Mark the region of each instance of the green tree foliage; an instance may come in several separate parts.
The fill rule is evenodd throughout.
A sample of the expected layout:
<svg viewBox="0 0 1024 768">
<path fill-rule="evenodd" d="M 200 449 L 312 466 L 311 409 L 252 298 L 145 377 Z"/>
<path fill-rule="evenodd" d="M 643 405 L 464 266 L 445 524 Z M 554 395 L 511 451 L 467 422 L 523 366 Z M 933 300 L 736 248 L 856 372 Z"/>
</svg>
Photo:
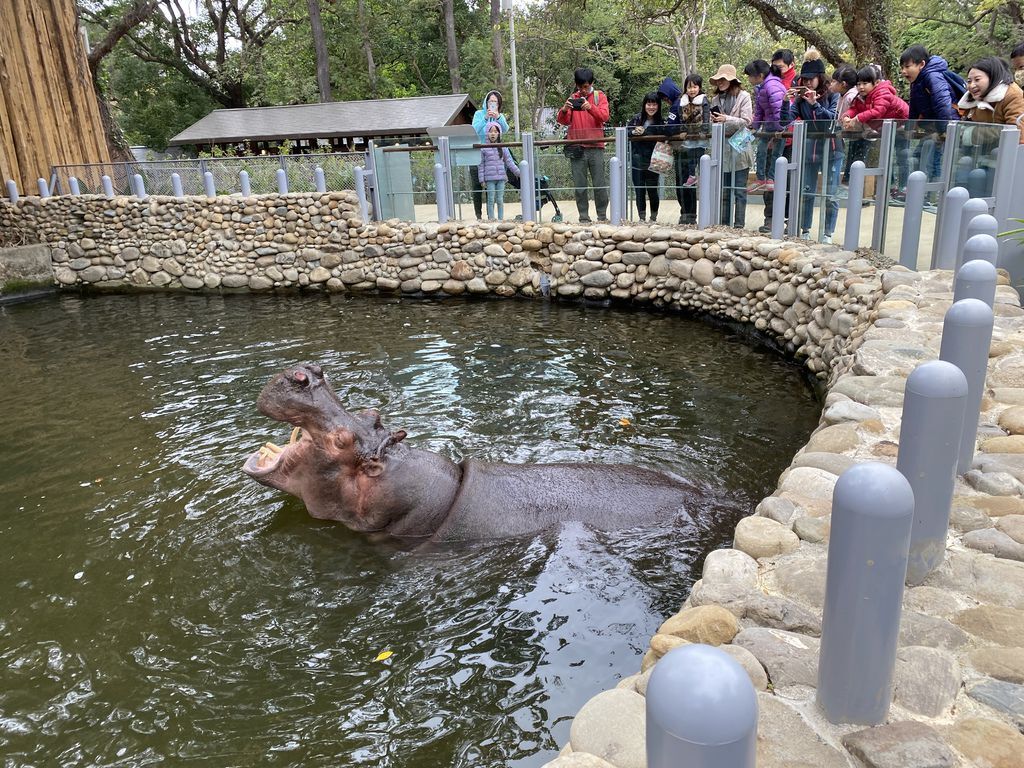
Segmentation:
<svg viewBox="0 0 1024 768">
<path fill-rule="evenodd" d="M 562 0 L 537 0 L 516 5 L 516 36 L 522 127 L 540 129 L 571 90 L 573 68 L 589 65 L 612 103 L 612 121 L 620 125 L 638 110 L 642 96 L 668 75 L 681 79 L 690 68 L 708 77 L 724 62 L 741 68 L 753 58 L 768 58 L 777 48 L 791 48 L 799 58 L 809 45 L 818 45 L 830 63 L 888 59 L 893 77 L 898 53 L 912 43 L 922 42 L 963 72 L 974 58 L 996 52 L 1005 56 L 1013 45 L 1024 40 L 1024 0 Z M 308 0 L 78 0 L 94 40 L 118 41 L 97 67 L 96 78 L 114 106 L 117 119 L 131 140 L 159 148 L 170 137 L 215 107 L 310 103 L 320 100 Z M 318 0 L 328 55 L 332 99 L 349 100 L 449 93 L 452 86 L 443 0 Z M 460 82 L 475 101 L 503 79 L 495 66 L 492 0 L 451 0 Z M 500 41 L 509 42 L 507 14 L 500 15 Z M 130 32 L 112 35 L 126 17 L 132 22 Z M 506 111 L 512 112 L 510 85 L 505 88 Z M 886 22 L 879 26 L 878 8 L 884 9 Z M 156 11 L 148 15 L 138 13 L 155 3 Z"/>
</svg>

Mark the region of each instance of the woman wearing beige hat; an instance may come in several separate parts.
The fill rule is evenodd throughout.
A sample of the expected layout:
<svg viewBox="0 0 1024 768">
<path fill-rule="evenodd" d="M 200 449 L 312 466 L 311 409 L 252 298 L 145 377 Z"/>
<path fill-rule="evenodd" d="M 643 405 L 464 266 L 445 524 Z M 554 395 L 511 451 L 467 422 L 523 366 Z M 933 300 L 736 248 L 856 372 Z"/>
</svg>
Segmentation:
<svg viewBox="0 0 1024 768">
<path fill-rule="evenodd" d="M 749 170 L 754 164 L 753 141 L 739 142 L 743 148 L 737 149 L 734 142 L 728 140 L 738 132 L 751 127 L 753 116 L 753 107 L 750 95 L 743 89 L 733 65 L 723 64 L 709 80 L 715 91 L 711 101 L 711 121 L 724 124 L 725 140 L 723 162 L 721 220 L 723 224 L 741 229 L 745 228 L 745 219 L 747 199 L 747 179 Z"/>
</svg>

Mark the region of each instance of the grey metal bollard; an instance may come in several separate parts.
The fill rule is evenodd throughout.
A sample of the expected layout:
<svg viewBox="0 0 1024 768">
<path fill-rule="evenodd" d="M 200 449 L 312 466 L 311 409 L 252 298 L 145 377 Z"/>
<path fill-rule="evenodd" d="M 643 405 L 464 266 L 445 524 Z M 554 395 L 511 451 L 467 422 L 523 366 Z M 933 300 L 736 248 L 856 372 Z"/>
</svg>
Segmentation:
<svg viewBox="0 0 1024 768">
<path fill-rule="evenodd" d="M 70 194 L 76 196 L 81 195 L 80 186 L 79 182 L 77 178 L 72 175 L 69 179 Z"/>
<path fill-rule="evenodd" d="M 109 198 L 114 196 L 114 192 L 111 178 L 107 175 L 103 175 L 101 178 L 101 183 L 103 190 L 105 196 Z"/>
<path fill-rule="evenodd" d="M 913 491 L 904 476 L 892 466 L 867 461 L 849 468 L 840 477 L 834 487 L 819 661 L 817 703 L 831 723 L 875 725 L 884 721 L 890 705 L 914 504 Z"/>
<path fill-rule="evenodd" d="M 251 183 L 248 171 L 242 170 L 239 174 L 241 193 L 243 197 L 251 197 Z"/>
<path fill-rule="evenodd" d="M 276 176 L 278 193 L 283 195 L 288 193 L 288 183 L 287 174 L 284 169 L 278 169 L 276 172 Z"/>
<path fill-rule="evenodd" d="M 983 168 L 976 168 L 967 173 L 966 186 L 973 199 L 980 198 L 985 196 L 988 178 L 987 171 Z"/>
<path fill-rule="evenodd" d="M 775 171 L 773 197 L 773 215 L 770 234 L 773 239 L 782 239 L 785 231 L 785 211 L 788 177 L 788 160 L 784 157 L 778 157 L 775 163 Z"/>
<path fill-rule="evenodd" d="M 954 282 L 954 290 L 953 299 L 954 303 L 963 299 L 972 298 L 982 301 L 992 308 L 994 301 L 997 283 L 997 272 L 995 266 L 987 259 L 974 259 L 967 262 L 957 271 Z"/>
<path fill-rule="evenodd" d="M 535 191 L 530 170 L 529 162 L 525 159 L 520 161 L 518 165 L 520 173 L 520 190 L 522 218 L 523 222 L 536 220 L 536 208 Z"/>
<path fill-rule="evenodd" d="M 37 182 L 38 186 L 39 194 L 41 198 L 46 198 L 50 196 L 50 192 L 47 181 L 42 178 L 38 178 Z"/>
<path fill-rule="evenodd" d="M 962 255 L 964 245 L 969 237 L 968 230 L 975 218 L 987 214 L 989 210 L 988 205 L 984 200 L 976 198 L 971 198 L 965 202 L 961 211 L 960 221 L 957 233 L 957 242 L 956 259 L 954 269 L 959 267 L 963 262 Z"/>
<path fill-rule="evenodd" d="M 445 186 L 444 169 L 442 163 L 434 163 L 435 194 L 437 213 L 439 223 L 446 223 L 449 219 L 447 201 L 447 197 L 445 191 Z"/>
<path fill-rule="evenodd" d="M 963 474 L 970 469 L 974 454 L 981 403 L 984 389 L 994 318 L 992 309 L 980 299 L 967 298 L 954 303 L 947 312 L 944 319 L 939 359 L 956 365 L 964 374 L 968 383 L 968 394 L 958 455 L 957 472 Z"/>
<path fill-rule="evenodd" d="M 699 163 L 698 188 L 698 210 L 697 225 L 699 229 L 704 229 L 710 226 L 713 204 L 711 192 L 712 185 L 711 170 L 712 157 L 706 154 L 701 156 Z"/>
<path fill-rule="evenodd" d="M 956 468 L 968 392 L 967 380 L 958 367 L 945 361 L 933 360 L 917 366 L 907 379 L 901 421 L 897 467 L 910 484 L 914 497 L 914 514 L 905 582 L 912 586 L 920 584 L 943 561 L 956 473 Z"/>
<path fill-rule="evenodd" d="M 212 198 L 217 196 L 216 186 L 214 180 L 213 173 L 207 170 L 203 175 L 204 189 L 205 193 L 208 198 Z"/>
<path fill-rule="evenodd" d="M 954 171 L 954 183 L 959 186 L 966 186 L 969 174 L 973 168 L 974 162 L 971 157 L 965 155 L 960 158 Z"/>
<path fill-rule="evenodd" d="M 147 195 L 143 177 L 139 174 L 134 174 L 132 177 L 132 183 L 135 194 L 140 199 L 145 199 Z"/>
<path fill-rule="evenodd" d="M 314 170 L 314 177 L 316 189 L 321 194 L 326 192 L 326 183 L 324 171 L 319 165 Z"/>
<path fill-rule="evenodd" d="M 677 768 L 682 765 L 697 768 L 755 768 L 758 712 L 757 696 L 749 677 L 741 665 L 721 649 L 701 644 L 693 644 L 676 648 L 664 655 L 653 668 L 646 692 L 646 768 Z"/>
<path fill-rule="evenodd" d="M 917 268 L 923 210 L 926 193 L 925 186 L 927 182 L 927 175 L 921 171 L 914 171 L 909 175 L 907 183 L 903 227 L 901 236 L 900 257 L 900 264 L 916 272 Z"/>
<path fill-rule="evenodd" d="M 846 222 L 843 246 L 846 250 L 854 250 L 859 246 L 860 227 L 866 167 L 862 161 L 855 161 L 850 168 L 848 192 Z"/>
<path fill-rule="evenodd" d="M 171 177 L 172 187 L 172 192 L 174 196 L 179 198 L 184 196 L 183 186 L 180 175 L 177 173 L 172 173 Z"/>
<path fill-rule="evenodd" d="M 987 234 L 975 234 L 969 238 L 963 246 L 958 262 L 959 265 L 974 260 L 982 260 L 990 262 L 993 266 L 997 266 L 999 254 L 999 245 L 995 236 Z"/>
<path fill-rule="evenodd" d="M 16 181 L 9 179 L 6 182 L 6 187 L 9 199 L 12 204 L 16 204 L 19 199 L 18 191 Z"/>
<path fill-rule="evenodd" d="M 959 239 L 958 239 L 962 210 L 969 197 L 967 190 L 962 187 L 954 187 L 947 192 L 944 200 L 937 232 L 938 244 L 933 268 L 944 269 L 955 269 Z"/>
<path fill-rule="evenodd" d="M 983 214 L 974 216 L 967 225 L 966 236 L 968 240 L 975 235 L 986 234 L 997 238 L 999 231 L 999 225 L 996 217 L 988 213 Z"/>
</svg>

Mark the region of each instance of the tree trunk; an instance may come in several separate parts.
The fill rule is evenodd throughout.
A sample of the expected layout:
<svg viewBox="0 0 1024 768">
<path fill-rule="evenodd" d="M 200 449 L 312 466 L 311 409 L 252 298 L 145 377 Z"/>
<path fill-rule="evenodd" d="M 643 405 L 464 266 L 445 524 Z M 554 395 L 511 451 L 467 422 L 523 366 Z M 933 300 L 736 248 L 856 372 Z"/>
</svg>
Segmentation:
<svg viewBox="0 0 1024 768">
<path fill-rule="evenodd" d="M 896 70 L 896 58 L 889 32 L 888 23 L 892 9 L 892 0 L 838 0 L 838 6 L 842 19 L 844 31 L 852 43 L 857 62 L 864 64 L 869 63 L 879 64 L 887 76 L 892 76 Z"/>
<path fill-rule="evenodd" d="M 375 99 L 378 97 L 378 80 L 369 31 L 366 11 L 365 0 L 357 0 L 357 14 L 360 38 L 362 47 L 367 64 L 368 82 L 371 97 Z"/>
<path fill-rule="evenodd" d="M 328 51 L 322 23 L 319 0 L 307 0 L 312 35 L 316 61 L 316 72 L 320 103 L 332 102 L 330 79 Z"/>
<path fill-rule="evenodd" d="M 501 0 L 490 0 L 491 41 L 493 62 L 496 73 L 496 87 L 502 91 L 506 86 L 507 82 L 503 40 L 501 30 L 502 17 L 501 12 Z"/>
<path fill-rule="evenodd" d="M 454 0 L 441 0 L 442 4 L 445 33 L 447 60 L 449 70 L 452 93 L 460 93 L 463 89 L 455 28 L 454 7 Z"/>
</svg>

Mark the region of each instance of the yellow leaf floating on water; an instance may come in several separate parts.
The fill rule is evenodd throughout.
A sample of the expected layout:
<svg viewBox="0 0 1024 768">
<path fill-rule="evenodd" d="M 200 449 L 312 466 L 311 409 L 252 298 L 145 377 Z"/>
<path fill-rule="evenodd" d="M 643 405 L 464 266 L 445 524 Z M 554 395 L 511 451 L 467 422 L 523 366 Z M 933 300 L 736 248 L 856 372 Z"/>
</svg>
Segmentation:
<svg viewBox="0 0 1024 768">
<path fill-rule="evenodd" d="M 387 650 L 379 653 L 373 661 L 378 662 L 385 661 L 393 655 L 393 651 Z"/>
<path fill-rule="evenodd" d="M 625 417 L 619 419 L 619 424 L 622 426 L 631 426 L 631 421 L 627 418 L 623 418 Z"/>
</svg>

